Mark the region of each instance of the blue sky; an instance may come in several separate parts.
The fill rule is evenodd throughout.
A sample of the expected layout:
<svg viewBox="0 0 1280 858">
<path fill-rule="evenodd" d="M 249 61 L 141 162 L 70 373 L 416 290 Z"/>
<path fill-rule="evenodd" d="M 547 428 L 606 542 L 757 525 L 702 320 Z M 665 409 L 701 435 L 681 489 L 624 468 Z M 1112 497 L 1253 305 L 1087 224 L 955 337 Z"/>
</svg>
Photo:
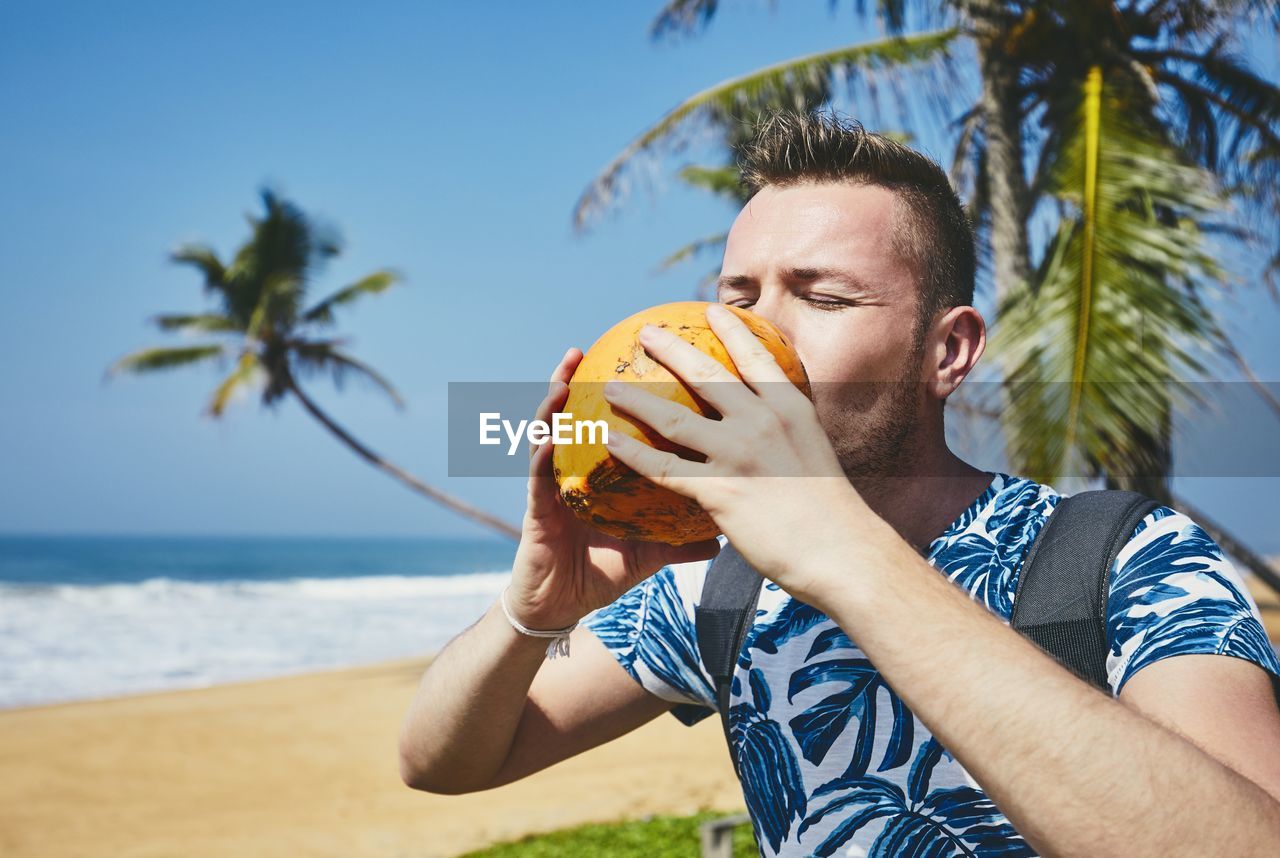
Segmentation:
<svg viewBox="0 0 1280 858">
<path fill-rule="evenodd" d="M 769 9 L 765 3 L 729 3 L 705 35 L 656 45 L 646 35 L 658 2 L 629 4 L 6 3 L 0 13 L 0 159 L 0 342 L 6 370 L 0 378 L 0 529 L 4 532 L 394 534 L 481 534 L 358 461 L 290 401 L 271 412 L 243 400 L 220 422 L 199 416 L 219 377 L 212 366 L 102 383 L 103 369 L 128 351 L 184 341 L 146 324 L 152 313 L 206 310 L 196 274 L 167 262 L 168 251 L 186 241 L 208 241 L 225 257 L 246 236 L 245 213 L 261 211 L 257 191 L 265 182 L 343 232 L 346 250 L 313 287 L 317 297 L 382 266 L 405 272 L 407 284 L 343 312 L 336 332 L 351 339 L 349 350 L 387 375 L 409 403 L 402 413 L 373 390 L 312 382 L 313 396 L 360 439 L 421 477 L 515 521 L 523 509 L 523 480 L 447 478 L 443 414 L 447 381 L 543 379 L 569 344 L 584 348 L 613 322 L 648 305 L 691 298 L 697 278 L 712 261 L 654 276 L 654 262 L 689 239 L 726 227 L 734 213 L 719 202 L 679 188 L 666 161 L 654 193 L 639 193 L 585 237 L 571 233 L 570 210 L 584 186 L 634 135 L 697 89 L 763 65 L 865 37 L 849 5 L 810 0 Z M 1267 551 L 1280 551 L 1280 539 L 1267 515 L 1279 486 L 1275 479 L 1196 480 L 1187 493 Z M 1280 378 L 1280 357 L 1266 344 L 1278 312 L 1267 300 L 1246 293 L 1229 318 L 1262 376 Z M 1275 75 L 1275 45 L 1258 42 L 1259 61 Z M 926 151 L 945 157 L 945 141 L 925 139 Z"/>
</svg>

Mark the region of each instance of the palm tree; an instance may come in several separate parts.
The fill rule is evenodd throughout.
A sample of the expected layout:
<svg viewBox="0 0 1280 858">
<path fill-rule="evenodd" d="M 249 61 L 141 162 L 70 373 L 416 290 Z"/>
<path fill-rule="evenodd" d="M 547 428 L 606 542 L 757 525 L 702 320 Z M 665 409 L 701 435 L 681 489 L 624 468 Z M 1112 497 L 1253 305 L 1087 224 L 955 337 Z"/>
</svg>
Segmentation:
<svg viewBox="0 0 1280 858">
<path fill-rule="evenodd" d="M 994 279 L 997 319 L 991 347 L 1004 399 L 999 415 L 1011 465 L 1040 480 L 1068 474 L 1104 478 L 1110 486 L 1136 488 L 1170 503 L 1171 414 L 1198 396 L 1190 380 L 1231 364 L 1253 381 L 1249 367 L 1224 333 L 1211 301 L 1233 275 L 1215 262 L 1215 241 L 1259 246 L 1262 233 L 1228 218 L 1235 206 L 1264 227 L 1280 226 L 1280 88 L 1261 78 L 1234 54 L 1238 32 L 1260 23 L 1280 31 L 1280 6 L 1266 1 L 1005 2 L 969 0 L 924 5 L 885 0 L 874 13 L 889 36 L 781 62 L 707 88 L 681 103 L 640 135 L 598 174 L 576 205 L 573 222 L 581 230 L 622 197 L 636 164 L 663 151 L 681 151 L 698 125 L 719 129 L 729 155 L 736 151 L 725 117 L 742 117 L 749 105 L 796 102 L 796 93 L 846 85 L 850 101 L 878 118 L 878 90 L 894 86 L 907 132 L 922 130 L 926 119 L 942 119 L 956 139 L 951 171 L 975 218 L 984 266 Z M 670 0 L 650 28 L 655 38 L 698 32 L 717 12 L 715 0 Z M 1280 590 L 1280 574 L 1225 530 L 1197 512 L 1197 521 L 1245 566 Z M 936 78 L 942 70 L 956 76 L 960 54 L 973 59 L 968 76 L 978 82 L 976 96 Z M 1034 265 L 1028 239 L 1030 224 L 1057 224 Z M 718 246 L 716 235 L 683 248 L 666 261 L 676 263 Z M 733 167 L 693 174 L 723 193 Z M 1271 246 L 1267 276 L 1274 295 L 1280 274 L 1280 247 Z M 902 88 L 908 82 L 928 110 L 916 118 Z M 906 33 L 909 16 L 923 20 L 924 28 Z"/>
<path fill-rule="evenodd" d="M 228 341 L 180 347 L 156 347 L 124 356 L 107 369 L 104 381 L 120 373 L 140 374 L 216 360 L 222 365 L 234 354 L 236 366 L 214 391 L 204 414 L 218 420 L 237 391 L 261 384 L 261 403 L 272 408 L 291 393 L 314 418 L 362 459 L 430 499 L 508 537 L 519 538 L 520 529 L 415 478 L 356 439 L 317 405 L 298 383 L 298 377 L 328 372 L 340 391 L 347 376 L 363 379 L 387 394 L 398 409 L 404 401 L 384 377 L 340 348 L 347 341 L 321 335 L 317 329 L 334 325 L 334 311 L 367 296 L 381 294 L 402 279 L 392 270 L 375 271 L 307 308 L 305 298 L 312 278 L 342 249 L 337 235 L 309 220 L 297 207 L 265 188 L 260 192 L 266 212 L 262 217 L 247 216 L 253 235 L 238 249 L 230 265 L 224 265 L 208 245 L 186 244 L 172 254 L 172 261 L 194 267 L 204 276 L 204 293 L 221 305 L 215 313 L 157 315 L 150 320 L 163 331 L 188 331 L 229 336 Z"/>
</svg>

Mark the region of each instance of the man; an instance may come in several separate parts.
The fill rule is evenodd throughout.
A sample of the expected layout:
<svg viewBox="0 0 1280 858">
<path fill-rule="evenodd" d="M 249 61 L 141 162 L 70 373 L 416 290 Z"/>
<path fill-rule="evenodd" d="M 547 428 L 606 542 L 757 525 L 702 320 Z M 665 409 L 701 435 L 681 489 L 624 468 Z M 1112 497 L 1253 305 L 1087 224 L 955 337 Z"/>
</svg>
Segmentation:
<svg viewBox="0 0 1280 858">
<path fill-rule="evenodd" d="M 1268 680 L 1280 667 L 1241 578 L 1202 529 L 1173 509 L 1159 506 L 1140 523 L 1115 562 L 1107 605 L 1109 696 L 1083 682 L 1008 626 L 1022 556 L 1062 496 L 1046 485 L 969 466 L 946 448 L 942 406 L 985 349 L 985 322 L 973 307 L 974 240 L 962 207 L 938 166 L 907 148 L 827 115 L 779 113 L 767 122 L 740 165 L 753 195 L 731 227 L 719 282 L 719 302 L 743 306 L 771 320 L 792 340 L 814 384 L 813 403 L 786 381 L 777 364 L 732 314 L 707 312 L 745 381 L 658 328 L 644 336 L 646 350 L 688 383 L 722 415 L 714 422 L 627 385 L 607 393 L 612 403 L 707 461 L 681 459 L 630 439 L 611 438 L 614 455 L 650 478 L 699 501 L 766 583 L 734 677 L 729 708 L 745 796 L 763 855 L 1280 855 L 1280 719 Z M 715 712 L 715 694 L 698 654 L 692 613 L 717 542 L 676 547 L 620 542 L 584 527 L 558 502 L 546 444 L 531 455 L 528 506 L 510 588 L 485 616 L 446 646 L 425 674 L 401 735 L 401 772 L 407 784 L 431 792 L 466 793 L 510 782 L 617 737 L 669 710 L 689 724 Z M 572 348 L 557 368 L 538 417 L 546 420 L 563 402 L 580 353 Z M 515 629 L 561 630 L 587 618 L 571 635 L 571 657 L 544 661 L 545 641 Z"/>
</svg>

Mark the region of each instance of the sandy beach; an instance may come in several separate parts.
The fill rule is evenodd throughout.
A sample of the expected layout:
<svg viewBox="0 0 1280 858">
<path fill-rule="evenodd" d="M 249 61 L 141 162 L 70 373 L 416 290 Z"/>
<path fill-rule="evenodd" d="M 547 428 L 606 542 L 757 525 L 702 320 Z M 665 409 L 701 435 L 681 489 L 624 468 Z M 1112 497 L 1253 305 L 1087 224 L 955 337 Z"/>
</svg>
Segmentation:
<svg viewBox="0 0 1280 858">
<path fill-rule="evenodd" d="M 421 659 L 209 688 L 0 712 L 0 853 L 10 858 L 74 856 L 375 856 L 447 856 L 526 834 L 589 822 L 712 809 L 739 810 L 743 802 L 724 748 L 718 720 L 708 719 L 689 729 L 667 714 L 634 733 L 519 782 L 487 792 L 461 796 L 438 796 L 410 790 L 399 779 L 396 752 L 398 728 L 427 661 Z"/>
<path fill-rule="evenodd" d="M 715 718 L 688 729 L 667 715 L 629 735 L 515 784 L 470 796 L 436 796 L 410 790 L 399 781 L 395 746 L 399 726 L 427 660 L 415 659 L 359 668 L 213 687 L 0 712 L 0 853 L 11 858 L 103 855 L 132 856 L 448 856 L 532 832 L 659 813 L 690 814 L 702 809 L 737 810 L 743 805 Z M 1259 585 L 1253 588 L 1273 639 L 1280 639 L 1280 599 Z"/>
</svg>

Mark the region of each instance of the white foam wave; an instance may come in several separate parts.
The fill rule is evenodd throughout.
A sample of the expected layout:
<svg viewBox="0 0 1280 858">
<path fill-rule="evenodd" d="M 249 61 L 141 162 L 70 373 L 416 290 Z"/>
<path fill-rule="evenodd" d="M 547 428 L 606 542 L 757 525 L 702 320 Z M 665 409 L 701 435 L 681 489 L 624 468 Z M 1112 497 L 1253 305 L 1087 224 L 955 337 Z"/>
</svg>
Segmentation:
<svg viewBox="0 0 1280 858">
<path fill-rule="evenodd" d="M 195 582 L 156 577 L 134 584 L 84 585 L 0 585 L 0 708 L 201 685 L 413 656 L 436 650 L 482 614 L 510 578 L 509 570 L 445 576 L 378 576 L 343 578 L 300 578 L 272 581 Z"/>
<path fill-rule="evenodd" d="M 437 576 L 405 576 L 391 575 L 344 578 L 313 578 L 303 577 L 268 581 L 230 580 L 207 582 L 158 577 L 127 584 L 83 585 L 62 584 L 52 585 L 0 584 L 0 601 L 50 598 L 98 607 L 168 600 L 211 601 L 232 597 L 255 598 L 260 597 L 350 600 L 376 600 L 389 598 L 431 596 L 465 596 L 497 593 L 509 579 L 510 571 Z"/>
</svg>

